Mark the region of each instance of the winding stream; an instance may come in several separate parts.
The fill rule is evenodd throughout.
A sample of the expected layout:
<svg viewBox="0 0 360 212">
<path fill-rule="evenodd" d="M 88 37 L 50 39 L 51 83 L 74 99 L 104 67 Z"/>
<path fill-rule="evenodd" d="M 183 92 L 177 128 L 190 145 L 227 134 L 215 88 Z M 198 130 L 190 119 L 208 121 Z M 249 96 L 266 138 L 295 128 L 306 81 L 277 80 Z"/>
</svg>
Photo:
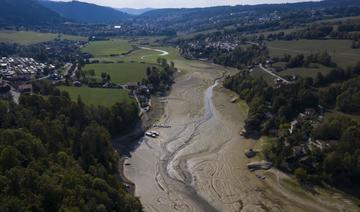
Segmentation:
<svg viewBox="0 0 360 212">
<path fill-rule="evenodd" d="M 182 135 L 185 131 L 179 133 L 174 140 L 170 140 L 165 143 L 162 147 L 163 151 L 167 153 L 160 162 L 157 177 L 162 179 L 167 186 L 171 185 L 175 191 L 176 191 L 187 197 L 187 199 L 193 201 L 194 204 L 199 207 L 204 211 L 210 212 L 213 211 L 217 211 L 213 206 L 197 193 L 196 189 L 193 186 L 193 178 L 190 172 L 186 168 L 179 166 L 174 168 L 179 172 L 182 172 L 177 174 L 184 176 L 184 180 L 180 180 L 170 173 L 171 166 L 174 166 L 173 162 L 178 153 L 189 145 L 193 143 L 193 138 L 198 132 L 198 128 L 210 120 L 215 117 L 215 110 L 213 102 L 213 90 L 219 83 L 217 79 L 212 85 L 206 89 L 204 97 L 205 113 L 203 117 L 194 126 L 190 135 Z M 184 136 L 189 138 L 186 140 L 180 142 L 184 143 L 176 149 L 170 152 L 168 149 L 168 145 L 176 141 Z M 158 186 L 164 186 L 163 184 Z M 190 207 L 189 205 L 184 207 Z"/>
</svg>

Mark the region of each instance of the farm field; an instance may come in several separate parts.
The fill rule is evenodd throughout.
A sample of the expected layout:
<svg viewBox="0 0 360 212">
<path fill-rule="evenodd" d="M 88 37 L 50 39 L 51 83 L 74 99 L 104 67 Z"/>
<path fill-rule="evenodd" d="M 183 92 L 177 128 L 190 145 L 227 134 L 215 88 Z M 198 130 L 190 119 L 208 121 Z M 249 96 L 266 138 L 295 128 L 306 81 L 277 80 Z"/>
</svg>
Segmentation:
<svg viewBox="0 0 360 212">
<path fill-rule="evenodd" d="M 101 61 L 106 61 L 117 62 L 121 61 L 124 62 L 128 62 L 135 61 L 147 63 L 156 63 L 157 58 L 158 58 L 161 53 L 157 51 L 145 49 L 137 49 L 125 56 L 109 57 L 105 56 L 101 56 L 93 58 L 93 59 Z M 168 61 L 172 61 L 176 60 L 183 59 L 180 55 L 178 51 L 178 49 L 171 47 L 147 47 L 150 48 L 159 49 L 165 51 L 167 51 L 169 54 L 161 57 L 168 59 Z"/>
<path fill-rule="evenodd" d="M 169 61 L 182 60 L 184 59 L 180 54 L 178 49 L 173 47 L 151 47 L 149 48 L 159 49 L 167 52 L 170 53 L 162 57 L 167 59 Z M 160 53 L 155 51 L 152 51 L 152 54 L 146 57 L 145 60 L 145 61 L 150 62 L 156 62 L 157 58 L 158 58 Z"/>
<path fill-rule="evenodd" d="M 352 41 L 348 40 L 297 40 L 295 41 L 273 41 L 267 42 L 267 46 L 269 50 L 270 56 L 282 56 L 285 54 L 295 55 L 300 54 L 305 54 L 305 55 L 322 51 L 326 51 L 332 56 L 334 61 L 341 67 L 346 68 L 346 67 L 355 65 L 359 61 L 360 55 L 360 49 L 352 49 L 351 47 Z"/>
<path fill-rule="evenodd" d="M 101 106 L 110 107 L 116 103 L 119 102 L 123 102 L 132 101 L 128 94 L 128 90 L 114 89 L 97 88 L 81 87 L 59 86 L 58 88 L 63 91 L 67 91 L 70 95 L 70 96 L 73 101 L 77 101 L 78 97 L 79 96 L 80 96 L 83 102 L 88 105 Z"/>
<path fill-rule="evenodd" d="M 283 76 L 292 75 L 296 75 L 305 78 L 307 77 L 316 78 L 316 77 L 319 72 L 323 74 L 324 75 L 328 74 L 330 72 L 331 68 L 319 65 L 318 64 L 319 68 L 303 68 L 305 67 L 294 68 L 288 69 L 277 73 L 278 75 Z"/>
<path fill-rule="evenodd" d="M 144 43 L 147 43 L 149 45 L 155 45 L 157 42 L 158 41 L 162 39 L 166 38 L 166 36 L 151 36 L 145 37 L 142 36 L 133 38 L 130 39 L 125 37 L 124 39 L 128 39 L 130 43 L 137 45 L 144 45 Z"/>
<path fill-rule="evenodd" d="M 267 36 L 270 34 L 276 34 L 282 32 L 284 32 L 284 34 L 290 34 L 290 33 L 304 29 L 304 27 L 296 27 L 298 28 L 282 29 L 270 31 L 264 31 L 253 33 L 248 34 L 248 36 L 258 36 L 262 35 Z"/>
<path fill-rule="evenodd" d="M 136 62 L 134 61 L 141 62 L 145 62 L 145 61 L 154 63 L 156 60 L 151 61 L 143 59 L 145 60 L 140 59 L 144 56 L 155 54 L 159 54 L 157 52 L 150 50 L 136 49 L 138 50 L 136 50 L 125 56 L 122 55 L 113 57 L 106 56 L 100 57 L 96 57 L 92 59 L 101 61 L 120 62 L 132 62 L 130 61 Z"/>
<path fill-rule="evenodd" d="M 42 33 L 31 31 L 15 31 L 3 30 L 1 31 L 0 32 L 0 42 L 19 43 L 17 44 L 27 45 L 32 44 L 49 41 L 56 39 L 58 36 L 58 34 L 48 33 Z M 62 34 L 60 38 L 62 39 L 73 40 L 87 40 L 87 38 L 79 36 L 67 35 Z"/>
<path fill-rule="evenodd" d="M 101 77 L 101 73 L 106 73 L 110 75 L 111 76 L 111 80 L 113 83 L 117 83 L 124 84 L 128 82 L 138 82 L 145 78 L 146 74 L 146 68 L 150 66 L 155 66 L 153 65 L 140 63 L 136 62 L 133 63 L 127 62 L 123 63 L 111 63 L 107 64 L 103 63 L 97 64 L 87 64 L 84 69 L 85 70 L 91 70 L 91 69 L 95 70 L 95 72 L 96 78 L 100 79 Z"/>
<path fill-rule="evenodd" d="M 124 54 L 128 52 L 133 49 L 132 45 L 126 40 L 122 39 L 114 39 L 116 40 L 101 41 L 97 41 L 91 42 L 85 46 L 82 50 L 82 51 L 90 54 L 94 57 L 105 57 L 109 56 L 113 54 Z"/>
</svg>

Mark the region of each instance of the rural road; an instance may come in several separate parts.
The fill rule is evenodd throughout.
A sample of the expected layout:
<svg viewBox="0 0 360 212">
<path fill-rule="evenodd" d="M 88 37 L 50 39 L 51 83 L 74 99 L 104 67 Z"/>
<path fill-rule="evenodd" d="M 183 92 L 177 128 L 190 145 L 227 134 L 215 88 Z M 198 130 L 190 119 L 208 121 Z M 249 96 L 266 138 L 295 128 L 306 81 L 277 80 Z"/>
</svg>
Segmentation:
<svg viewBox="0 0 360 212">
<path fill-rule="evenodd" d="M 146 47 L 138 47 L 141 49 L 154 51 L 159 52 L 161 53 L 156 56 L 165 56 L 169 54 L 169 52 L 159 49 L 150 48 Z M 142 56 L 141 57 L 140 59 L 143 60 L 147 57 L 152 56 L 155 54 L 151 54 Z"/>
<path fill-rule="evenodd" d="M 260 69 L 269 74 L 273 76 L 277 79 L 280 79 L 285 82 L 289 84 L 291 83 L 291 82 L 280 76 L 271 71 L 266 68 L 261 64 L 259 64 Z"/>
<path fill-rule="evenodd" d="M 224 73 L 233 74 L 239 71 L 211 64 L 196 61 L 176 60 L 175 64 L 179 69 L 184 70 L 184 74 L 178 76 L 171 92 L 166 98 L 164 113 L 157 124 L 168 125 L 172 128 L 153 128 L 161 133 L 157 139 L 145 137 L 139 140 L 139 144 L 130 154 L 127 166 L 123 166 L 125 176 L 135 184 L 135 195 L 139 197 L 145 211 L 260 211 L 340 211 L 344 209 L 355 211 L 356 206 L 341 199 L 329 199 L 321 195 L 304 197 L 293 191 L 282 192 L 285 188 L 279 189 L 277 179 L 269 176 L 263 181 L 256 176 L 268 176 L 265 172 L 252 173 L 247 170 L 246 165 L 250 161 L 243 153 L 250 148 L 255 148 L 256 142 L 240 137 L 239 133 L 242 128 L 248 113 L 237 104 L 231 104 L 230 100 L 234 94 L 222 88 L 220 79 Z M 284 175 L 281 179 L 291 180 L 288 176 Z"/>
</svg>

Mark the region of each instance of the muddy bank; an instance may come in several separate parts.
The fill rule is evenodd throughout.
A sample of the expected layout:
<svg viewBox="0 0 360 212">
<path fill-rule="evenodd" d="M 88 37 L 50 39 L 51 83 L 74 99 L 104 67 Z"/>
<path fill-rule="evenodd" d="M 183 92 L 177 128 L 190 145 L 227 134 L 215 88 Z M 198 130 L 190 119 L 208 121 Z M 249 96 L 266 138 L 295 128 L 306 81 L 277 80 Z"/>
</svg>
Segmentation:
<svg viewBox="0 0 360 212">
<path fill-rule="evenodd" d="M 345 209 L 349 211 L 356 211 L 354 205 L 342 198 L 334 199 L 330 195 L 310 196 L 302 196 L 296 191 L 289 190 L 284 184 L 285 180 L 291 179 L 287 176 L 271 175 L 273 171 L 249 172 L 246 165 L 253 161 L 244 155 L 244 151 L 250 148 L 257 148 L 258 142 L 241 137 L 240 133 L 247 115 L 246 109 L 241 105 L 229 103 L 234 94 L 221 87 L 221 83 L 214 83 L 224 72 L 233 72 L 233 70 L 195 61 L 175 61 L 180 70 L 184 70 L 185 74 L 177 78 L 170 95 L 166 98 L 163 114 L 157 123 L 171 126 L 171 128 L 156 128 L 160 133 L 160 138 L 142 138 L 137 148 L 132 152 L 128 161 L 130 165 L 124 167 L 125 176 L 136 184 L 135 193 L 140 199 L 146 211 L 305 211 L 340 211 Z"/>
</svg>

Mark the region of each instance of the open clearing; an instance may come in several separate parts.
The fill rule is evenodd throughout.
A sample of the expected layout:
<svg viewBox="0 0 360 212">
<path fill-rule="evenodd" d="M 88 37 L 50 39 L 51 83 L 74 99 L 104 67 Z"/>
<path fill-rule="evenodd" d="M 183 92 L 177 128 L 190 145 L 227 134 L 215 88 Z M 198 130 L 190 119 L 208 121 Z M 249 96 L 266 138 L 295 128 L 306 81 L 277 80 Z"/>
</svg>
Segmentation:
<svg viewBox="0 0 360 212">
<path fill-rule="evenodd" d="M 118 83 L 123 84 L 129 82 L 139 82 L 146 77 L 146 68 L 150 66 L 155 66 L 159 67 L 159 66 L 152 64 L 145 64 L 136 62 L 130 63 L 131 62 L 126 62 L 124 63 L 116 63 L 102 64 L 104 63 L 96 64 L 87 64 L 84 69 L 85 70 L 91 70 L 91 69 L 95 70 L 95 74 L 98 79 L 101 79 L 101 73 L 105 73 L 110 74 L 112 83 Z"/>
<path fill-rule="evenodd" d="M 0 31 L 0 42 L 16 43 L 20 44 L 25 45 L 33 44 L 43 42 L 50 41 L 55 39 L 58 38 L 59 34 L 47 33 L 42 33 L 31 31 L 15 31 L 4 30 Z M 67 35 L 61 34 L 59 39 L 74 40 L 87 40 L 87 38 L 79 36 Z"/>
<path fill-rule="evenodd" d="M 101 106 L 110 107 L 116 103 L 119 102 L 123 102 L 132 101 L 128 94 L 128 90 L 114 89 L 97 88 L 81 87 L 59 86 L 58 88 L 63 91 L 67 91 L 70 95 L 70 96 L 73 101 L 77 101 L 78 97 L 79 96 L 80 96 L 83 102 L 88 105 Z"/>
<path fill-rule="evenodd" d="M 282 56 L 285 54 L 294 55 L 303 54 L 307 55 L 308 54 L 324 51 L 326 51 L 332 56 L 334 61 L 341 67 L 347 68 L 346 67 L 355 65 L 360 59 L 360 49 L 351 49 L 352 41 L 348 40 L 297 40 L 295 41 L 273 41 L 267 42 L 267 46 L 269 50 L 270 56 Z"/>
<path fill-rule="evenodd" d="M 91 42 L 85 46 L 82 50 L 82 51 L 90 54 L 94 57 L 106 57 L 112 55 L 118 55 L 125 54 L 132 50 L 133 48 L 130 43 L 126 40 L 120 39 L 114 39 L 116 40 L 101 41 L 97 41 Z"/>
<path fill-rule="evenodd" d="M 307 68 L 303 67 L 295 68 L 288 69 L 277 73 L 279 75 L 284 77 L 285 76 L 289 76 L 296 75 L 301 77 L 304 78 L 308 77 L 315 78 L 319 72 L 323 74 L 324 75 L 328 74 L 330 72 L 331 68 L 327 67 L 317 64 L 318 67 L 319 65 L 319 68 Z"/>
</svg>

